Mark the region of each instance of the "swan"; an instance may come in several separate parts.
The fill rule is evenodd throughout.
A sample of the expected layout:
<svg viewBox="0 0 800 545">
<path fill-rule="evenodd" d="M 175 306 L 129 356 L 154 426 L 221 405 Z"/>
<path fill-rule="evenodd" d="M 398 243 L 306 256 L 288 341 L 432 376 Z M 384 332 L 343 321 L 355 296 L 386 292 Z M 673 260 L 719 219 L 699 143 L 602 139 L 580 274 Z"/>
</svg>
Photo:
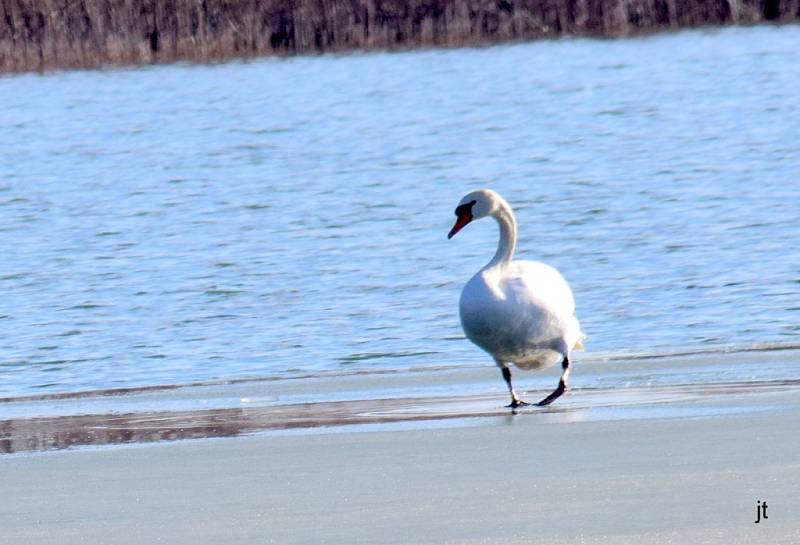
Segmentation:
<svg viewBox="0 0 800 545">
<path fill-rule="evenodd" d="M 536 404 L 545 407 L 566 392 L 570 365 L 570 351 L 575 348 L 582 348 L 583 335 L 578 321 L 574 314 L 574 299 L 569 285 L 554 267 L 535 261 L 512 261 L 516 243 L 517 231 L 516 219 L 510 205 L 496 192 L 486 189 L 469 192 L 462 198 L 455 210 L 456 222 L 448 234 L 449 240 L 470 222 L 489 216 L 495 219 L 499 226 L 500 238 L 495 256 L 467 282 L 462 291 L 459 304 L 460 319 L 463 330 L 469 340 L 492 356 L 501 370 L 511 396 L 510 409 L 530 405 L 517 397 L 512 385 L 510 363 L 524 370 L 541 369 L 561 362 L 562 372 L 557 389 Z"/>
</svg>

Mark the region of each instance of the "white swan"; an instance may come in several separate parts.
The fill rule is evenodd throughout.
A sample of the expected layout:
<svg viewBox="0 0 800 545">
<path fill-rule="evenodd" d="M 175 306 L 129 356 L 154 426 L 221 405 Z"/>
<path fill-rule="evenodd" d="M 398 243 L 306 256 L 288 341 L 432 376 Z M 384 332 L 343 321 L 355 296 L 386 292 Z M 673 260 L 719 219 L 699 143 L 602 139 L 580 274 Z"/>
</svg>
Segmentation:
<svg viewBox="0 0 800 545">
<path fill-rule="evenodd" d="M 516 221 L 511 208 L 505 200 L 494 191 L 485 189 L 472 192 L 463 197 L 455 211 L 457 219 L 448 236 L 448 240 L 471 221 L 491 216 L 498 222 L 500 233 L 498 248 L 492 260 L 472 277 L 463 288 L 460 299 L 460 315 L 462 327 L 467 337 L 475 344 L 490 354 L 501 369 L 511 395 L 511 409 L 528 404 L 517 397 L 512 386 L 509 365 L 513 364 L 522 369 L 539 369 L 561 362 L 563 371 L 557 388 L 537 404 L 541 406 L 549 405 L 566 391 L 570 364 L 570 350 L 581 345 L 582 335 L 578 321 L 574 315 L 574 299 L 568 284 L 556 269 L 542 263 L 531 261 L 512 261 L 517 235 Z"/>
</svg>

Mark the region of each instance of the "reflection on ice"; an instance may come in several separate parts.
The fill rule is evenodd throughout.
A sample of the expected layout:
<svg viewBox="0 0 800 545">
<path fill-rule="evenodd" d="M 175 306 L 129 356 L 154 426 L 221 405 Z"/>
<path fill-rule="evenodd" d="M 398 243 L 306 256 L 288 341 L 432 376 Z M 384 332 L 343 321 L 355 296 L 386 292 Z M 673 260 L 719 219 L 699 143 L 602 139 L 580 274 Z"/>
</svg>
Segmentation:
<svg viewBox="0 0 800 545">
<path fill-rule="evenodd" d="M 127 414 L 93 414 L 11 419 L 0 421 L 0 452 L 7 453 L 55 450 L 78 446 L 157 442 L 183 439 L 225 437 L 280 430 L 313 431 L 317 430 L 386 429 L 439 426 L 446 422 L 458 425 L 468 421 L 470 425 L 513 425 L 530 423 L 559 424 L 598 420 L 707 417 L 724 414 L 774 409 L 759 398 L 759 403 L 747 402 L 746 396 L 800 389 L 800 379 L 620 388 L 576 388 L 557 405 L 546 408 L 531 407 L 512 412 L 504 407 L 505 393 L 458 396 L 408 397 L 268 405 L 261 406 L 250 403 L 246 406 L 200 410 L 139 412 Z"/>
</svg>

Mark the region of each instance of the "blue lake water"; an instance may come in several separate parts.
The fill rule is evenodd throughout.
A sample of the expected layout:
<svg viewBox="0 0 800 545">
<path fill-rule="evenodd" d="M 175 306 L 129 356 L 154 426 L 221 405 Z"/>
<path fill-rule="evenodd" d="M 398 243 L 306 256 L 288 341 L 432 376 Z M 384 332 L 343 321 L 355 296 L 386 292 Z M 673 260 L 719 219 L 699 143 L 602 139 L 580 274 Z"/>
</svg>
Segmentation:
<svg viewBox="0 0 800 545">
<path fill-rule="evenodd" d="M 800 341 L 800 136 L 798 26 L 764 26 L 683 32 L 623 40 L 568 39 L 483 48 L 270 59 L 205 66 L 182 65 L 0 77 L 0 396 L 305 372 L 493 363 L 461 335 L 457 307 L 460 288 L 494 253 L 497 231 L 490 220 L 472 224 L 450 242 L 446 238 L 459 197 L 473 188 L 488 186 L 503 194 L 516 210 L 519 225 L 518 258 L 542 260 L 559 268 L 572 285 L 589 355 L 600 353 L 642 353 Z"/>
</svg>

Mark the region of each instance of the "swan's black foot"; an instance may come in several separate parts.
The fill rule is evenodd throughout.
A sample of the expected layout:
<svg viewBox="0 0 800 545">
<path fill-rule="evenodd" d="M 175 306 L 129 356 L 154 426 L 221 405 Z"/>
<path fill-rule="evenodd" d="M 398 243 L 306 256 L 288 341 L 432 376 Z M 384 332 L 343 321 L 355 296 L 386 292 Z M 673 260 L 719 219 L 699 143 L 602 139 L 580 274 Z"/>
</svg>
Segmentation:
<svg viewBox="0 0 800 545">
<path fill-rule="evenodd" d="M 548 396 L 537 403 L 537 406 L 547 406 L 561 396 L 567 389 L 565 384 L 560 380 L 559 386 Z"/>
<path fill-rule="evenodd" d="M 508 405 L 505 407 L 515 409 L 521 407 L 528 406 L 532 405 L 530 403 L 517 399 L 512 399 L 512 402 Z"/>
</svg>

